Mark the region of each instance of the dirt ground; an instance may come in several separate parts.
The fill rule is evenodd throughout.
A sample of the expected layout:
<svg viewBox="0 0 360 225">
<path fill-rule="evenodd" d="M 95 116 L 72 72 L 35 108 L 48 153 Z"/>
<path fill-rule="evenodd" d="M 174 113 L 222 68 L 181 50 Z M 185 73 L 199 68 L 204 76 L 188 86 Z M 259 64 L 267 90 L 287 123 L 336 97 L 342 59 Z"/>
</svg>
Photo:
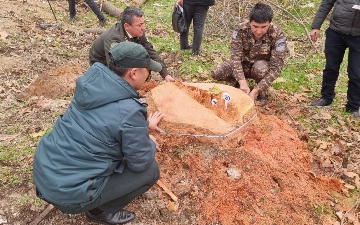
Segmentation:
<svg viewBox="0 0 360 225">
<path fill-rule="evenodd" d="M 256 108 L 257 117 L 235 134 L 225 138 L 190 137 L 159 133 L 155 133 L 161 148 L 156 156 L 161 172 L 161 180 L 179 199 L 175 202 L 156 184 L 145 194 L 131 203 L 127 209 L 136 213 L 137 217 L 131 224 L 135 225 L 146 224 L 225 224 L 340 224 L 335 216 L 315 212 L 319 207 L 328 208 L 334 207 L 338 203 L 333 195 L 347 193 L 343 181 L 331 176 L 324 176 L 325 163 L 319 164 L 314 162 L 314 158 L 307 145 L 308 135 L 295 129 L 290 116 L 272 109 L 270 104 L 266 109 Z M 97 35 L 83 33 L 80 28 L 66 22 L 67 12 L 67 3 L 62 1 L 51 1 L 62 21 L 45 29 L 38 25 L 53 20 L 46 1 L 2 0 L 0 4 L 0 52 L 1 68 L 0 72 L 1 126 L 0 141 L 6 146 L 19 144 L 34 149 L 40 136 L 50 129 L 57 116 L 63 113 L 70 101 L 76 78 L 88 68 L 87 52 Z M 35 199 L 34 188 L 29 170 L 32 164 L 32 156 L 19 151 L 20 162 L 10 163 L 0 161 L 2 173 L 18 174 L 21 183 L 0 185 L 0 224 L 29 224 L 47 207 L 46 203 L 36 204 L 28 199 Z M 83 215 L 67 215 L 54 208 L 39 224 L 45 225 L 52 224 L 89 224 Z M 147 95 L 158 83 L 159 79 L 155 77 L 142 91 Z M 161 53 L 167 64 L 171 65 L 172 53 Z M 88 9 L 81 4 L 78 8 L 79 13 Z M 177 79 L 176 68 L 168 67 Z M 16 130 L 11 134 L 6 133 L 10 127 Z M 350 224 L 357 224 L 358 216 Z M 296 115 L 299 111 L 293 110 L 291 114 Z M 192 129 L 187 125 L 183 125 L 184 129 Z M 286 96 L 278 95 L 285 100 Z M 174 124 L 179 128 L 182 124 Z M 96 27 L 97 21 L 92 25 Z"/>
</svg>

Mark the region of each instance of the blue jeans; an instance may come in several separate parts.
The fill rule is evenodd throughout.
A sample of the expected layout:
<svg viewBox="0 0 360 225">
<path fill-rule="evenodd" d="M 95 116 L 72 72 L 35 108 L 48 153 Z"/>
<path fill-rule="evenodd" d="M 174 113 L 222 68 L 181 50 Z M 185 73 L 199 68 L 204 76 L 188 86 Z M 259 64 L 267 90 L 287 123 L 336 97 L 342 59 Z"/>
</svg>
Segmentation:
<svg viewBox="0 0 360 225">
<path fill-rule="evenodd" d="M 346 48 L 349 48 L 348 63 L 347 71 L 349 80 L 348 82 L 347 99 L 347 103 L 345 107 L 347 111 L 352 112 L 359 110 L 360 102 L 360 36 L 354 36 L 342 34 L 333 30 L 329 28 L 326 31 L 325 51 L 326 63 L 325 69 L 323 71 L 323 77 L 321 93 L 322 97 L 323 98 L 331 102 L 332 102 L 335 96 L 335 85 L 339 75 L 339 71 L 341 63 L 342 63 Z"/>
<path fill-rule="evenodd" d="M 97 16 L 98 19 L 101 20 L 105 19 L 105 17 L 102 12 L 101 12 L 99 8 L 94 1 L 95 0 L 85 0 L 86 3 Z M 70 17 L 74 17 L 76 15 L 75 0 L 68 0 L 70 15 Z"/>
<path fill-rule="evenodd" d="M 183 7 L 184 11 L 187 30 L 186 32 L 180 33 L 180 45 L 181 49 L 185 49 L 189 44 L 188 42 L 189 28 L 192 20 L 193 22 L 193 27 L 194 31 L 192 47 L 192 52 L 198 54 L 200 50 L 205 22 L 209 6 L 184 4 Z"/>
</svg>

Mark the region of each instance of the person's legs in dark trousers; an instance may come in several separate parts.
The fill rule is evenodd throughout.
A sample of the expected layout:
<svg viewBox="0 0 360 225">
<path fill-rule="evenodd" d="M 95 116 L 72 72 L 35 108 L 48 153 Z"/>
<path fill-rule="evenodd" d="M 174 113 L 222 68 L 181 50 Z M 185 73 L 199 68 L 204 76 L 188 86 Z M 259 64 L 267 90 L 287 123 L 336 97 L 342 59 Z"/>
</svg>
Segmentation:
<svg viewBox="0 0 360 225">
<path fill-rule="evenodd" d="M 347 41 L 349 47 L 348 64 L 348 75 L 349 79 L 348 83 L 347 98 L 346 110 L 350 112 L 359 112 L 360 102 L 360 47 L 360 37 L 358 36 L 344 35 Z"/>
<path fill-rule="evenodd" d="M 68 206 L 61 206 L 54 204 L 54 206 L 64 213 L 75 214 L 81 213 L 87 211 L 96 209 L 105 212 L 112 213 L 116 212 L 120 210 L 128 204 L 134 199 L 144 193 L 153 186 L 160 177 L 160 173 L 158 165 L 155 160 L 145 171 L 139 172 L 134 172 L 130 170 L 126 167 L 122 173 L 114 173 L 110 176 L 108 181 L 99 197 L 97 197 L 93 203 L 83 206 L 79 204 L 72 205 Z"/>
<path fill-rule="evenodd" d="M 186 32 L 184 32 L 180 33 L 180 49 L 182 50 L 187 49 L 189 48 L 188 37 L 189 33 L 189 29 L 191 22 L 193 18 L 194 8 L 194 6 L 186 4 L 183 4 L 184 13 L 185 17 L 186 27 L 187 27 Z"/>
<path fill-rule="evenodd" d="M 106 20 L 105 19 L 105 17 L 102 12 L 101 12 L 99 8 L 94 1 L 95 0 L 85 0 L 86 3 L 96 15 L 99 20 L 100 21 Z"/>
<path fill-rule="evenodd" d="M 326 65 L 323 71 L 323 75 L 322 86 L 321 92 L 322 98 L 331 103 L 335 97 L 335 86 L 339 75 L 339 71 L 341 63 L 342 63 L 346 48 L 348 47 L 346 43 L 341 34 L 329 28 L 326 31 L 325 49 Z"/>
<path fill-rule="evenodd" d="M 127 205 L 134 199 L 138 197 L 144 193 L 152 187 L 160 177 L 160 173 L 158 165 L 155 160 L 145 171 L 141 172 L 134 172 L 126 168 L 121 174 L 115 173 L 111 176 L 100 196 L 101 200 L 100 200 L 98 208 L 103 211 L 108 212 L 116 212 L 120 210 Z"/>
<path fill-rule="evenodd" d="M 196 6 L 194 7 L 193 18 L 193 25 L 194 31 L 192 48 L 192 52 L 195 54 L 199 54 L 200 52 L 200 48 L 202 41 L 203 32 L 206 18 L 209 6 Z"/>
<path fill-rule="evenodd" d="M 75 0 L 68 0 L 69 10 L 69 15 L 70 13 L 69 18 L 69 20 L 73 20 L 74 19 L 76 15 L 76 11 Z"/>
</svg>

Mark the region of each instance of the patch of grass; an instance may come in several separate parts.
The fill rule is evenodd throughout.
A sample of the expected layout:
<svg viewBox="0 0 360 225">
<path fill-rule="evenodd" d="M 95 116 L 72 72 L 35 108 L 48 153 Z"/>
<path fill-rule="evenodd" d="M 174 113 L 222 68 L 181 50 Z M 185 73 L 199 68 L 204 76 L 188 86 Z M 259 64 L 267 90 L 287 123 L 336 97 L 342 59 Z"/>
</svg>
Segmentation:
<svg viewBox="0 0 360 225">
<path fill-rule="evenodd" d="M 23 194 L 25 195 L 21 195 L 17 200 L 15 204 L 18 205 L 24 205 L 26 204 L 35 205 L 39 207 L 41 207 L 45 205 L 46 203 L 47 205 L 47 203 L 39 198 L 30 196 L 27 194 Z"/>
<path fill-rule="evenodd" d="M 29 141 L 30 141 L 28 136 L 21 141 L 17 142 L 16 145 L 10 144 L 12 145 L 6 145 L 0 146 L 0 161 L 13 164 L 19 162 L 21 159 L 26 158 L 30 158 L 34 155 L 35 151 L 35 147 L 31 147 L 28 145 Z"/>
<path fill-rule="evenodd" d="M 179 148 L 175 150 L 174 154 L 178 156 L 179 158 L 183 158 L 185 155 L 182 149 Z"/>
<path fill-rule="evenodd" d="M 290 93 L 299 92 L 303 92 L 304 89 L 313 90 L 314 92 L 320 88 L 322 78 L 321 73 L 323 72 L 319 68 L 323 67 L 325 61 L 321 56 L 317 55 L 315 57 L 311 57 L 312 58 L 310 61 L 310 57 L 297 58 L 289 58 L 287 63 L 284 66 L 278 79 L 272 85 L 275 89 L 279 89 L 284 90 Z"/>
<path fill-rule="evenodd" d="M 15 147 L 13 146 L 0 146 L 0 161 L 7 162 L 12 162 L 16 161 L 18 157 L 17 156 L 15 153 Z"/>
<path fill-rule="evenodd" d="M 332 214 L 332 210 L 327 206 L 321 204 L 319 205 L 312 205 L 312 208 L 314 212 L 318 215 L 321 215 Z"/>
</svg>

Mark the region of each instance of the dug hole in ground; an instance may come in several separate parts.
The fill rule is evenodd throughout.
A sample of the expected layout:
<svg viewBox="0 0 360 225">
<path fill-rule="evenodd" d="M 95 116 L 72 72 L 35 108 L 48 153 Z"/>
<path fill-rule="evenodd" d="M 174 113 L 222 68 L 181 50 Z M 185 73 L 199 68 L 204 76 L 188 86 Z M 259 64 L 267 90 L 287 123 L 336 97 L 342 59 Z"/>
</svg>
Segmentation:
<svg viewBox="0 0 360 225">
<path fill-rule="evenodd" d="M 154 81 L 146 83 L 141 93 L 145 95 L 149 113 L 160 111 L 166 115 L 160 123 L 161 133 L 154 132 L 161 149 L 156 155 L 161 171 L 161 181 L 177 198 L 177 202 L 158 185 L 154 185 L 147 193 L 132 202 L 126 209 L 135 212 L 137 217 L 131 224 L 285 224 L 318 224 L 322 219 L 314 212 L 313 205 L 329 205 L 332 192 L 340 192 L 343 187 L 339 180 L 332 178 L 327 178 L 313 172 L 311 167 L 312 157 L 305 142 L 300 140 L 295 130 L 285 121 L 281 121 L 275 116 L 258 113 L 253 101 L 239 89 L 220 84 L 198 83 L 194 84 L 177 82 L 173 83 L 158 83 Z M 64 92 L 64 86 L 72 89 L 73 85 L 65 85 L 61 82 L 56 82 L 57 78 L 72 83 L 81 72 L 74 67 L 55 68 L 52 75 L 40 76 L 21 94 L 36 100 L 38 107 L 49 107 L 52 98 L 59 98 Z M 60 224 L 86 224 L 84 215 L 66 215 L 57 210 L 52 210 L 40 224 L 56 224 L 60 221 L 67 221 Z M 225 92 L 232 97 L 226 104 L 223 98 Z M 40 214 L 43 209 L 37 209 L 35 213 Z M 217 99 L 217 104 L 213 103 L 212 99 Z M 39 91 L 43 97 L 37 96 Z"/>
</svg>

